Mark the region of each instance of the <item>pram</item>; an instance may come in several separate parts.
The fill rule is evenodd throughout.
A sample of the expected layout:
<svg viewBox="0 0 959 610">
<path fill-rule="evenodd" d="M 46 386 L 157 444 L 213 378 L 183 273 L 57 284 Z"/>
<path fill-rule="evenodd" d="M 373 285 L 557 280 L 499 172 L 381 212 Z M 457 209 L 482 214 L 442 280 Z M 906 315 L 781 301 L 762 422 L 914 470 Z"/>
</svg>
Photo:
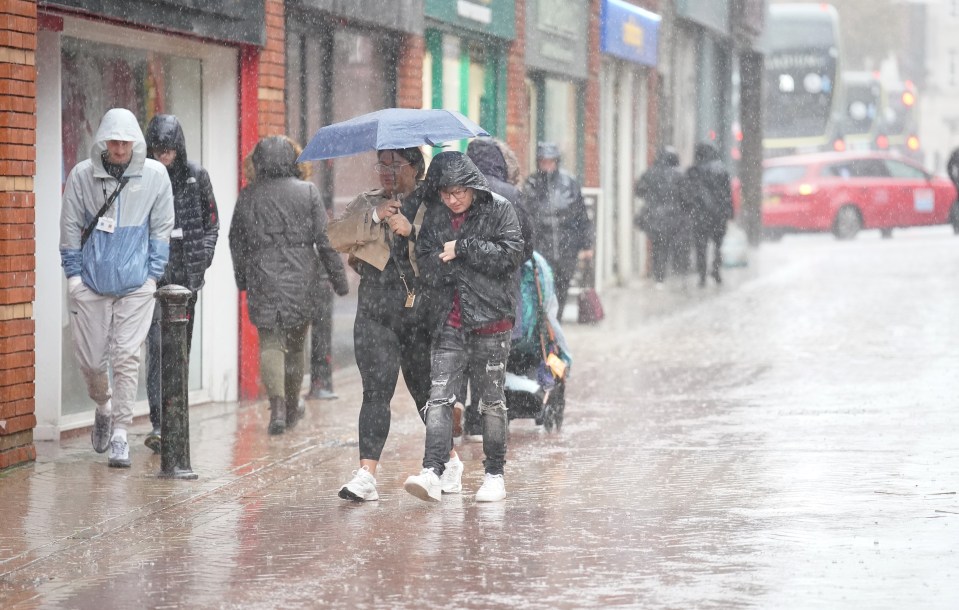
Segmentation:
<svg viewBox="0 0 959 610">
<path fill-rule="evenodd" d="M 527 418 L 532 418 L 548 432 L 562 429 L 565 406 L 565 385 L 573 359 L 557 319 L 558 303 L 556 298 L 552 270 L 544 258 L 535 252 L 521 269 L 516 320 L 511 339 L 511 349 L 507 365 L 505 392 L 509 420 Z"/>
</svg>

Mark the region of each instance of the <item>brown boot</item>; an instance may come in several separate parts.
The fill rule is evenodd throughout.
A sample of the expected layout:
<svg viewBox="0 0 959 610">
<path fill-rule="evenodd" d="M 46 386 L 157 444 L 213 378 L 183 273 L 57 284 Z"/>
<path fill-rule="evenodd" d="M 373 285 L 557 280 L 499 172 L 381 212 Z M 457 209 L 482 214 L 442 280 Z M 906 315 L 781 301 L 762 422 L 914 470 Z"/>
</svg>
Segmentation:
<svg viewBox="0 0 959 610">
<path fill-rule="evenodd" d="M 293 429 L 305 414 L 306 402 L 298 396 L 291 398 L 287 398 L 286 403 L 286 429 Z"/>
<path fill-rule="evenodd" d="M 287 427 L 287 411 L 285 398 L 281 397 L 270 397 L 270 421 L 268 427 L 268 434 L 275 435 L 283 434 Z"/>
</svg>

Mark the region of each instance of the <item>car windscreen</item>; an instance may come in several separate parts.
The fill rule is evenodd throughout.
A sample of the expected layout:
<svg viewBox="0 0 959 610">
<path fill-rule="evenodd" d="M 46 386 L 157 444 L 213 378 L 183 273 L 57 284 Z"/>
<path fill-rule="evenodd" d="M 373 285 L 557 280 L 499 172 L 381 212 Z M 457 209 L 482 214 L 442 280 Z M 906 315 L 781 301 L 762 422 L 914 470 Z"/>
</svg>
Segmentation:
<svg viewBox="0 0 959 610">
<path fill-rule="evenodd" d="M 762 183 L 767 186 L 774 185 L 780 185 L 798 182 L 806 175 L 807 170 L 806 166 L 778 166 L 768 167 L 764 169 L 763 178 Z"/>
</svg>

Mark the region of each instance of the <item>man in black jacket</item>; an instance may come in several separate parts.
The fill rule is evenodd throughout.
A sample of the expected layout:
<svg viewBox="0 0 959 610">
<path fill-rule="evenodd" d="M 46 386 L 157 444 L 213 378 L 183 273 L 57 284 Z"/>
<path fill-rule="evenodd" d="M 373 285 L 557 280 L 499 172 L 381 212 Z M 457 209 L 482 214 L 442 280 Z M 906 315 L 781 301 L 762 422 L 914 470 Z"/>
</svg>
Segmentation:
<svg viewBox="0 0 959 610">
<path fill-rule="evenodd" d="M 559 311 L 557 317 L 561 322 L 570 283 L 580 254 L 585 258 L 592 258 L 593 226 L 588 216 L 579 181 L 560 167 L 561 155 L 557 145 L 542 141 L 537 148 L 537 171 L 528 177 L 523 190 L 525 201 L 534 223 L 537 251 L 546 258 L 554 272 Z"/>
<path fill-rule="evenodd" d="M 211 265 L 219 230 L 218 210 L 208 172 L 198 164 L 188 160 L 183 129 L 174 115 L 155 115 L 147 128 L 146 139 L 148 157 L 160 161 L 167 169 L 174 195 L 175 224 L 170 241 L 170 257 L 165 273 L 158 285 L 176 284 L 192 290 L 192 295 L 188 302 L 187 349 L 189 355 L 194 325 L 194 312 L 199 290 L 203 287 L 205 271 Z M 162 403 L 161 372 L 161 332 L 160 323 L 161 309 L 158 305 L 154 310 L 153 319 L 147 336 L 148 354 L 147 389 L 152 430 L 145 439 L 145 444 L 159 454 L 161 439 Z"/>
<path fill-rule="evenodd" d="M 479 410 L 482 418 L 485 478 L 475 501 L 500 501 L 506 496 L 503 474 L 506 450 L 507 417 L 504 391 L 505 371 L 510 345 L 510 333 L 515 317 L 515 296 L 513 276 L 521 261 L 523 245 L 519 223 L 513 206 L 505 199 L 491 192 L 485 178 L 467 156 L 457 152 L 442 152 L 434 158 L 427 173 L 425 199 L 428 209 L 417 240 L 416 254 L 422 277 L 430 296 L 433 336 L 430 398 L 425 407 L 426 433 L 425 452 L 421 474 L 408 477 L 404 487 L 409 493 L 423 500 L 439 501 L 444 485 L 440 483 L 452 446 L 452 409 L 467 369 L 472 389 L 480 399 Z"/>
<path fill-rule="evenodd" d="M 699 286 L 704 288 L 707 274 L 707 251 L 710 243 L 715 244 L 710 274 L 717 284 L 721 283 L 720 268 L 722 264 L 721 249 L 727 226 L 727 221 L 733 219 L 733 208 L 729 174 L 726 169 L 715 146 L 708 142 L 701 142 L 694 147 L 694 164 L 686 171 L 687 187 L 686 204 L 689 208 L 692 219 L 693 238 L 696 255 L 696 264 L 699 277 Z"/>
</svg>

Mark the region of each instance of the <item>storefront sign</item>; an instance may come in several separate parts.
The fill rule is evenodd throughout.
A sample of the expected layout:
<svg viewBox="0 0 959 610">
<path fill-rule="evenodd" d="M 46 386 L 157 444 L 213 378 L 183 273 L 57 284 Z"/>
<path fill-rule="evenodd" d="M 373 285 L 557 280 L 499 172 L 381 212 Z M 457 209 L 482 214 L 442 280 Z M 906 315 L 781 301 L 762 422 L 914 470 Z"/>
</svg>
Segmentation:
<svg viewBox="0 0 959 610">
<path fill-rule="evenodd" d="M 424 0 L 424 13 L 427 18 L 455 27 L 483 33 L 503 39 L 511 40 L 515 38 L 515 0 Z"/>
<path fill-rule="evenodd" d="M 386 4 L 381 0 L 286 0 L 288 15 L 295 14 L 289 12 L 291 8 L 300 8 L 317 10 L 341 17 L 355 23 L 361 23 L 391 30 L 416 34 L 423 34 L 423 0 L 390 0 Z"/>
<path fill-rule="evenodd" d="M 604 53 L 645 65 L 656 66 L 658 59 L 658 38 L 661 16 L 628 3 L 623 0 L 604 0 L 602 7 L 601 22 L 601 49 Z"/>
<path fill-rule="evenodd" d="M 724 35 L 730 35 L 730 0 L 676 0 L 676 14 L 680 17 L 697 23 Z"/>
<path fill-rule="evenodd" d="M 526 63 L 528 67 L 580 79 L 587 78 L 588 2 L 584 0 L 527 0 L 526 31 L 527 40 Z"/>
<path fill-rule="evenodd" d="M 60 8 L 72 11 L 78 11 L 156 29 L 180 32 L 203 38 L 228 42 L 265 45 L 265 3 L 261 0 L 205 0 L 201 2 L 194 0 L 39 0 L 37 4 L 39 9 L 53 9 Z"/>
</svg>

